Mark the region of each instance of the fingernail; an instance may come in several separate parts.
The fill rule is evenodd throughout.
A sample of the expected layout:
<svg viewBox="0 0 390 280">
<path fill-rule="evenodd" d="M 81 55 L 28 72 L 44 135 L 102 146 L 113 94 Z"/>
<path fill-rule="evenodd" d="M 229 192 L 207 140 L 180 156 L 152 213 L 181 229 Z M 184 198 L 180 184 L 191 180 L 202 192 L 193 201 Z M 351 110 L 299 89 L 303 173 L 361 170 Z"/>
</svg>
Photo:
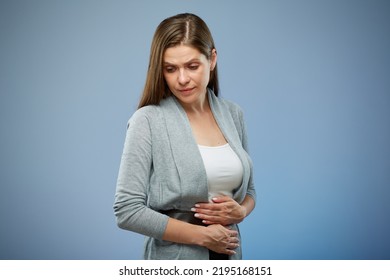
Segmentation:
<svg viewBox="0 0 390 280">
<path fill-rule="evenodd" d="M 200 207 L 200 205 L 198 204 L 193 205 L 196 207 Z"/>
<path fill-rule="evenodd" d="M 196 212 L 196 208 L 191 208 L 192 213 L 193 212 Z"/>
<path fill-rule="evenodd" d="M 197 212 L 194 216 L 198 218 L 200 217 L 198 216 L 200 216 Z"/>
</svg>

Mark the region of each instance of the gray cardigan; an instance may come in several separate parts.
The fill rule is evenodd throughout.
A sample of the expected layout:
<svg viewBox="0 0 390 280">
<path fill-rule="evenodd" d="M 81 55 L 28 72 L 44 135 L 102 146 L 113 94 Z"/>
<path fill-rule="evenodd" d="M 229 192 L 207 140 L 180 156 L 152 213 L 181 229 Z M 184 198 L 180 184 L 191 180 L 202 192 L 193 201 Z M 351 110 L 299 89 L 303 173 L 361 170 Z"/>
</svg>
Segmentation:
<svg viewBox="0 0 390 280">
<path fill-rule="evenodd" d="M 119 172 L 117 183 L 114 206 L 117 223 L 120 228 L 136 232 L 145 235 L 144 259 L 209 259 L 207 248 L 164 241 L 162 239 L 169 217 L 161 212 L 171 210 L 190 211 L 196 202 L 208 202 L 208 192 L 206 172 L 198 147 L 193 135 L 186 113 L 175 97 L 171 96 L 161 101 L 159 106 L 150 105 L 137 110 L 129 120 Z M 211 109 L 218 124 L 226 139 L 242 161 L 244 171 L 242 185 L 235 190 L 233 196 L 236 201 L 241 203 L 247 194 L 255 200 L 256 196 L 252 178 L 252 163 L 247 152 L 247 137 L 241 109 L 233 103 L 215 96 L 210 89 L 208 95 Z M 234 259 L 242 259 L 241 250 L 237 249 L 237 254 L 230 258 Z M 239 230 L 235 224 L 234 229 Z"/>
</svg>

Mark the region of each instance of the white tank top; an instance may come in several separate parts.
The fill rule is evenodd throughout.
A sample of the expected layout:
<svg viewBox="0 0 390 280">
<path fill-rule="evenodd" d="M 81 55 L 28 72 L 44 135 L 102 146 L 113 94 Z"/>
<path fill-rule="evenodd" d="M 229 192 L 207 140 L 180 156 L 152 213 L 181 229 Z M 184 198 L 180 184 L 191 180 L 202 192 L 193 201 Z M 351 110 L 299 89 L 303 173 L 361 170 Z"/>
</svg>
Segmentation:
<svg viewBox="0 0 390 280">
<path fill-rule="evenodd" d="M 241 185 L 243 176 L 243 169 L 241 161 L 234 151 L 232 149 L 228 143 L 224 145 L 213 147 L 198 145 L 204 164 L 206 170 L 209 192 L 209 200 L 216 196 L 222 195 L 233 196 L 233 190 Z"/>
</svg>

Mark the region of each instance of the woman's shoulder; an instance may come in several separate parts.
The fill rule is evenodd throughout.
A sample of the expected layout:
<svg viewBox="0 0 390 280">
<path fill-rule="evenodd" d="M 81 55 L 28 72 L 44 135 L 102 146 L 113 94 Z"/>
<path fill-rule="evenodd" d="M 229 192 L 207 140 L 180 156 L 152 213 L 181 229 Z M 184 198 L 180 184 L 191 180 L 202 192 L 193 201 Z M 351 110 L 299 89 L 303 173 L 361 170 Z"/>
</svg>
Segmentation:
<svg viewBox="0 0 390 280">
<path fill-rule="evenodd" d="M 159 104 L 153 105 L 147 105 L 140 108 L 139 108 L 134 112 L 133 117 L 158 117 L 161 112 L 165 108 L 169 107 L 172 102 L 172 97 L 168 97 L 163 99 L 162 99 Z"/>
<path fill-rule="evenodd" d="M 146 118 L 155 118 L 158 113 L 158 105 L 146 105 L 136 110 L 131 117 L 131 119 Z"/>
<path fill-rule="evenodd" d="M 149 124 L 153 123 L 154 124 L 161 124 L 165 117 L 165 111 L 168 110 L 172 109 L 172 104 L 173 104 L 171 96 L 160 101 L 160 103 L 156 105 L 147 105 L 137 109 L 130 118 L 128 122 L 137 123 L 143 123 L 148 122 Z"/>
<path fill-rule="evenodd" d="M 159 106 L 153 105 L 148 105 L 137 109 L 131 116 L 128 121 L 128 126 L 131 125 L 136 125 L 134 126 L 141 125 L 145 125 L 149 124 L 153 122 L 157 119 L 159 118 L 158 107 Z"/>
</svg>

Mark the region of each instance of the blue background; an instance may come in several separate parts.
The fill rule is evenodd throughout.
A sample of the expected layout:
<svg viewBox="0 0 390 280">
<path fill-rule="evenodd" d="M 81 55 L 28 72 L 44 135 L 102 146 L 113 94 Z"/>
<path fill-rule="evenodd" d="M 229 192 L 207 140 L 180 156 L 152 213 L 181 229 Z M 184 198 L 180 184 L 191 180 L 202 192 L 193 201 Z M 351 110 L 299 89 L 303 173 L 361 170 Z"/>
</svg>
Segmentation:
<svg viewBox="0 0 390 280">
<path fill-rule="evenodd" d="M 228 1 L 190 0 L 140 1 L 60 1 L 56 0 L 6 1 L 0 1 L 0 228 L 0 259 L 140 259 L 143 236 L 117 229 L 112 208 L 116 181 L 127 121 L 135 109 L 144 84 L 151 40 L 156 26 L 165 18 L 181 12 L 193 12 L 202 17 L 212 30 L 218 51 L 222 96 L 236 102 L 244 109 L 250 140 L 250 149 L 255 168 L 255 179 L 259 201 L 254 213 L 242 224 L 244 259 L 390 259 L 390 24 L 390 2 L 377 0 L 355 1 L 340 0 L 320 1 L 298 0 Z"/>
</svg>

